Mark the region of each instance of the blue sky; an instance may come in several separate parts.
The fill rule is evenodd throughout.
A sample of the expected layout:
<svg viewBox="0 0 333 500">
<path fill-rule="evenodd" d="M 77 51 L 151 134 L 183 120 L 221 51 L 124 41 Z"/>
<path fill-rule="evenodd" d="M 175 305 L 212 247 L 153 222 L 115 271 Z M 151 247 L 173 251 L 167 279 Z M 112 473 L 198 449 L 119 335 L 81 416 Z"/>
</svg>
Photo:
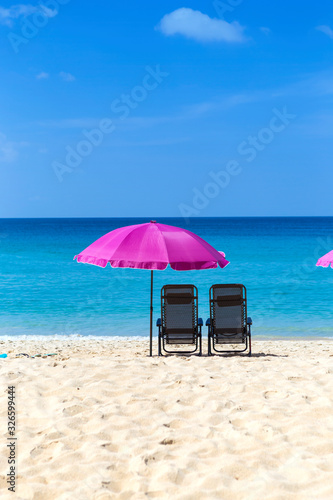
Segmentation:
<svg viewBox="0 0 333 500">
<path fill-rule="evenodd" d="M 133 2 L 79 2 L 75 0 L 47 0 L 37 3 L 0 1 L 1 70 L 0 87 L 0 217 L 190 216 L 333 215 L 332 199 L 333 79 L 333 6 L 328 0 L 317 3 L 294 1 L 269 2 L 256 0 Z"/>
</svg>

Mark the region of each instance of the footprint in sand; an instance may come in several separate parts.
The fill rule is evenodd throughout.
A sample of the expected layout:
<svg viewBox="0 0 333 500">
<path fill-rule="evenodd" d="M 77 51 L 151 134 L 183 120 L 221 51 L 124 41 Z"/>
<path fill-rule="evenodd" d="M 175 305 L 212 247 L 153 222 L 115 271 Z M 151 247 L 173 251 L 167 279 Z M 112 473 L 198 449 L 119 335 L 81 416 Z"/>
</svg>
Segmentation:
<svg viewBox="0 0 333 500">
<path fill-rule="evenodd" d="M 63 412 L 66 416 L 73 416 L 78 414 L 84 411 L 84 408 L 78 405 L 74 405 L 70 407 L 64 409 Z"/>
<path fill-rule="evenodd" d="M 185 424 L 187 423 L 185 419 L 175 419 L 170 422 L 166 424 L 162 424 L 166 427 L 176 429 L 180 429 L 187 425 Z"/>
<path fill-rule="evenodd" d="M 55 455 L 54 454 L 58 455 L 60 454 L 63 447 L 63 445 L 57 441 L 53 441 L 53 442 L 39 446 L 36 447 L 31 450 L 30 455 L 33 459 L 37 457 L 43 453 L 46 452 L 51 455 Z M 51 456 L 50 455 L 49 459 L 53 457 Z"/>
<path fill-rule="evenodd" d="M 290 396 L 288 394 L 284 394 L 280 392 L 276 391 L 267 391 L 265 392 L 264 393 L 264 398 L 268 400 L 271 399 L 282 399 Z"/>
<path fill-rule="evenodd" d="M 47 440 L 51 441 L 62 438 L 64 435 L 64 434 L 57 431 L 58 432 L 54 432 L 47 434 L 46 435 Z M 40 432 L 37 434 L 41 434 L 44 432 Z"/>
<path fill-rule="evenodd" d="M 116 453 L 118 452 L 119 448 L 118 446 L 110 442 L 100 445 L 104 448 L 111 452 Z"/>
</svg>

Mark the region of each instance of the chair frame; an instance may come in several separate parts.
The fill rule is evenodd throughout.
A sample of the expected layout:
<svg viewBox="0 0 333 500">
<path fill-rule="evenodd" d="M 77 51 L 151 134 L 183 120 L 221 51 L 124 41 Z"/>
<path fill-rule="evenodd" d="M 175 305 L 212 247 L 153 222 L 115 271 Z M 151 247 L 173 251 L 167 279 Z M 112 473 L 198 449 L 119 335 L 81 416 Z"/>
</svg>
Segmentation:
<svg viewBox="0 0 333 500">
<path fill-rule="evenodd" d="M 162 357 L 164 352 L 168 354 L 191 355 L 193 354 L 201 356 L 202 354 L 202 332 L 203 320 L 198 317 L 198 290 L 196 286 L 192 285 L 164 285 L 161 290 L 161 318 L 158 319 L 156 325 L 158 328 L 158 355 Z M 165 307 L 164 305 L 166 296 L 165 291 L 171 288 L 180 290 L 187 288 L 193 288 L 193 297 L 195 316 L 195 326 L 193 330 L 194 349 L 190 350 L 172 350 L 165 348 L 168 344 L 167 339 L 168 332 L 165 323 Z M 184 345 L 184 342 L 180 341 L 178 345 Z M 177 341 L 172 344 L 177 345 Z M 180 331 L 180 337 L 181 335 L 181 329 Z"/>
<path fill-rule="evenodd" d="M 211 286 L 209 293 L 210 315 L 206 322 L 206 326 L 208 326 L 208 357 L 217 354 L 235 354 L 244 353 L 248 350 L 247 356 L 251 356 L 251 333 L 252 319 L 247 316 L 247 292 L 245 286 L 240 284 L 218 284 Z M 243 305 L 244 309 L 244 318 L 243 331 L 242 335 L 244 342 L 236 342 L 238 343 L 245 344 L 245 348 L 243 349 L 224 350 L 217 348 L 218 341 L 218 337 L 222 338 L 225 337 L 225 341 L 221 344 L 233 344 L 232 339 L 232 334 L 224 335 L 220 333 L 219 334 L 215 333 L 214 308 L 214 303 L 218 300 L 213 298 L 213 294 L 214 288 L 220 288 L 225 286 L 227 288 L 241 288 L 242 292 Z M 230 339 L 230 343 L 226 341 Z"/>
</svg>

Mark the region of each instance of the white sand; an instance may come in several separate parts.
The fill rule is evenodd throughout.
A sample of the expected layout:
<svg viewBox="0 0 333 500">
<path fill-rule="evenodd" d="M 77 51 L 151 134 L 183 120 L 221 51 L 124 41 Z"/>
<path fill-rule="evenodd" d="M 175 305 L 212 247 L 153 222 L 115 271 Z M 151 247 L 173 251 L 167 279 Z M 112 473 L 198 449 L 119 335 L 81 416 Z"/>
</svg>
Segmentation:
<svg viewBox="0 0 333 500">
<path fill-rule="evenodd" d="M 67 338 L 62 340 L 20 340 L 0 342 L 0 352 L 9 352 L 9 358 L 0 362 L 1 391 L 0 424 L 3 444 L 0 448 L 0 499 L 68 500 L 145 499 L 165 498 L 176 499 L 254 499 L 333 499 L 333 342 L 328 340 L 318 341 L 253 341 L 253 357 L 183 357 L 147 358 L 148 343 L 144 341 L 125 342 L 108 339 Z M 17 401 L 18 474 L 16 494 L 8 492 L 5 477 L 8 468 L 6 443 L 7 411 L 7 385 L 16 385 Z M 54 358 L 15 359 L 14 354 L 19 353 L 58 352 Z"/>
</svg>

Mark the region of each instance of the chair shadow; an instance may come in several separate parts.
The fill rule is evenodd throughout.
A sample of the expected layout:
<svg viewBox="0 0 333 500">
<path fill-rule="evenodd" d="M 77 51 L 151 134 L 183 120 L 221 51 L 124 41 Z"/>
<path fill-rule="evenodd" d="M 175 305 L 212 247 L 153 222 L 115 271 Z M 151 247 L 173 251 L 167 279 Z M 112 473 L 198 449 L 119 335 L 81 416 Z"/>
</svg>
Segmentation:
<svg viewBox="0 0 333 500">
<path fill-rule="evenodd" d="M 250 357 L 282 357 L 289 357 L 289 355 L 276 354 L 266 353 L 252 353 Z"/>
<path fill-rule="evenodd" d="M 267 353 L 252 353 L 250 357 L 248 354 L 214 354 L 213 356 L 209 356 L 206 354 L 202 356 L 209 357 L 232 358 L 236 357 L 241 358 L 246 358 L 250 359 L 253 358 L 272 357 L 276 357 L 280 358 L 285 357 L 285 358 L 290 357 L 287 355 L 283 355 Z"/>
</svg>

